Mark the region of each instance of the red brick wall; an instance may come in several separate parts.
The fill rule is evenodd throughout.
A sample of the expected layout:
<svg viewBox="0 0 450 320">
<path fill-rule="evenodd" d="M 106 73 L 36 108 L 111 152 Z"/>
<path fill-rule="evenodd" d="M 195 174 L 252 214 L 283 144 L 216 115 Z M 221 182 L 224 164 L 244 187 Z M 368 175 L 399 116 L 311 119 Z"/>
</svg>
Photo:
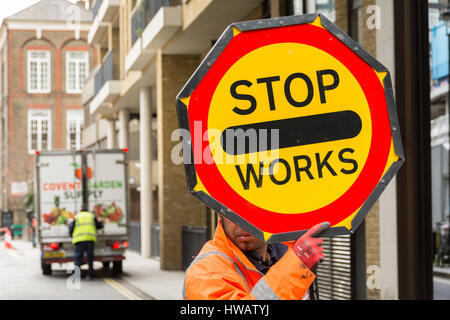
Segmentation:
<svg viewBox="0 0 450 320">
<path fill-rule="evenodd" d="M 65 54 L 67 50 L 90 50 L 89 66 L 91 70 L 94 65 L 94 50 L 86 43 L 87 33 L 81 32 L 81 40 L 76 40 L 73 31 L 42 31 L 41 39 L 36 39 L 36 30 L 8 30 L 8 57 L 9 71 L 8 76 L 9 90 L 7 126 L 8 155 L 8 166 L 3 174 L 7 180 L 8 200 L 5 206 L 14 211 L 21 211 L 23 198 L 10 198 L 11 182 L 32 181 L 34 173 L 34 156 L 28 154 L 28 108 L 47 108 L 51 110 L 51 145 L 53 149 L 66 149 L 66 109 L 81 108 L 81 94 L 66 94 L 66 67 Z M 27 51 L 34 49 L 51 50 L 51 92 L 47 94 L 28 94 L 27 89 Z M 29 189 L 33 188 L 29 184 Z"/>
</svg>

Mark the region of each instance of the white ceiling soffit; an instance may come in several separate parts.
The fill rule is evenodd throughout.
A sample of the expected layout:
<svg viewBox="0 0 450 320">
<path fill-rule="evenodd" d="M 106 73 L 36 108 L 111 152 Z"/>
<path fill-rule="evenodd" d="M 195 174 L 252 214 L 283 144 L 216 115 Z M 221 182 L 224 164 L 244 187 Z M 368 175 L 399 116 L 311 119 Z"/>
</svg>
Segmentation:
<svg viewBox="0 0 450 320">
<path fill-rule="evenodd" d="M 113 106 L 113 111 L 116 112 L 122 108 L 133 109 L 139 109 L 140 89 L 143 87 L 152 87 L 156 86 L 156 65 L 153 63 L 142 75 L 120 98 Z M 156 106 L 154 106 L 153 114 L 156 112 Z"/>
<path fill-rule="evenodd" d="M 185 30 L 180 32 L 175 38 L 164 50 L 164 54 L 199 54 L 211 47 L 211 41 L 219 38 L 228 25 L 235 22 L 241 21 L 259 5 L 264 1 L 260 0 L 213 0 Z"/>
</svg>

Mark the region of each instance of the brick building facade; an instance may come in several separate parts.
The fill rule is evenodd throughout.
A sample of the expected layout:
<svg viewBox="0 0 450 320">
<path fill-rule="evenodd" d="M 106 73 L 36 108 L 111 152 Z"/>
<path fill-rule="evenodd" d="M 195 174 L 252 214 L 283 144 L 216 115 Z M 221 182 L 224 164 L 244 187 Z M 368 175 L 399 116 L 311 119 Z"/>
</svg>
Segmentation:
<svg viewBox="0 0 450 320">
<path fill-rule="evenodd" d="M 15 223 L 24 223 L 23 199 L 26 194 L 34 191 L 34 155 L 36 151 L 45 150 L 80 148 L 84 118 L 81 97 L 82 88 L 91 68 L 95 65 L 95 58 L 92 50 L 86 40 L 91 20 L 91 13 L 82 6 L 63 0 L 44 0 L 4 20 L 0 31 L 1 85 L 1 117 L 0 140 L 2 153 L 0 158 L 1 190 L 0 205 L 3 210 L 13 211 Z"/>
</svg>

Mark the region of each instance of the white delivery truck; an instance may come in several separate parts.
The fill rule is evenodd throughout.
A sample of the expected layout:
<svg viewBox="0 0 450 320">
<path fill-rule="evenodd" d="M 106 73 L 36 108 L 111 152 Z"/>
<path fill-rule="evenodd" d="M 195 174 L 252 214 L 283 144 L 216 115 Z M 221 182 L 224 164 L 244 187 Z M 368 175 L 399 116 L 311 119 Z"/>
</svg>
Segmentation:
<svg viewBox="0 0 450 320">
<path fill-rule="evenodd" d="M 102 261 L 104 268 L 109 268 L 112 262 L 113 273 L 117 274 L 122 272 L 122 262 L 125 258 L 125 251 L 128 246 L 128 195 L 126 150 L 90 150 L 88 151 L 52 151 L 38 152 L 35 159 L 36 181 L 35 187 L 38 240 L 41 248 L 41 264 L 43 275 L 50 275 L 52 271 L 51 264 L 73 262 L 74 256 L 74 247 L 69 231 L 69 226 L 75 216 L 81 209 L 82 204 L 86 203 L 88 210 L 103 219 L 104 228 L 97 230 L 97 240 L 94 253 L 94 261 Z"/>
</svg>

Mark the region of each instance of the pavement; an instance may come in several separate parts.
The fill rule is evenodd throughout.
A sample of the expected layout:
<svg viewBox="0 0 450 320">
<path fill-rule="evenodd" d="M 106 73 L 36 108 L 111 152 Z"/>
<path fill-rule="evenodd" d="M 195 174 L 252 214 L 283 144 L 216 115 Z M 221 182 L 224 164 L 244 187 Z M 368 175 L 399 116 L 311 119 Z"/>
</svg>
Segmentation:
<svg viewBox="0 0 450 320">
<path fill-rule="evenodd" d="M 435 276 L 447 278 L 450 278 L 450 266 L 442 267 L 433 266 L 433 275 Z"/>
<path fill-rule="evenodd" d="M 126 258 L 123 263 L 123 273 L 121 278 L 138 288 L 154 299 L 159 300 L 182 300 L 182 288 L 184 283 L 185 273 L 184 271 L 166 271 L 160 269 L 160 262 L 154 258 L 144 258 L 137 253 L 131 250 L 126 251 Z"/>
</svg>

